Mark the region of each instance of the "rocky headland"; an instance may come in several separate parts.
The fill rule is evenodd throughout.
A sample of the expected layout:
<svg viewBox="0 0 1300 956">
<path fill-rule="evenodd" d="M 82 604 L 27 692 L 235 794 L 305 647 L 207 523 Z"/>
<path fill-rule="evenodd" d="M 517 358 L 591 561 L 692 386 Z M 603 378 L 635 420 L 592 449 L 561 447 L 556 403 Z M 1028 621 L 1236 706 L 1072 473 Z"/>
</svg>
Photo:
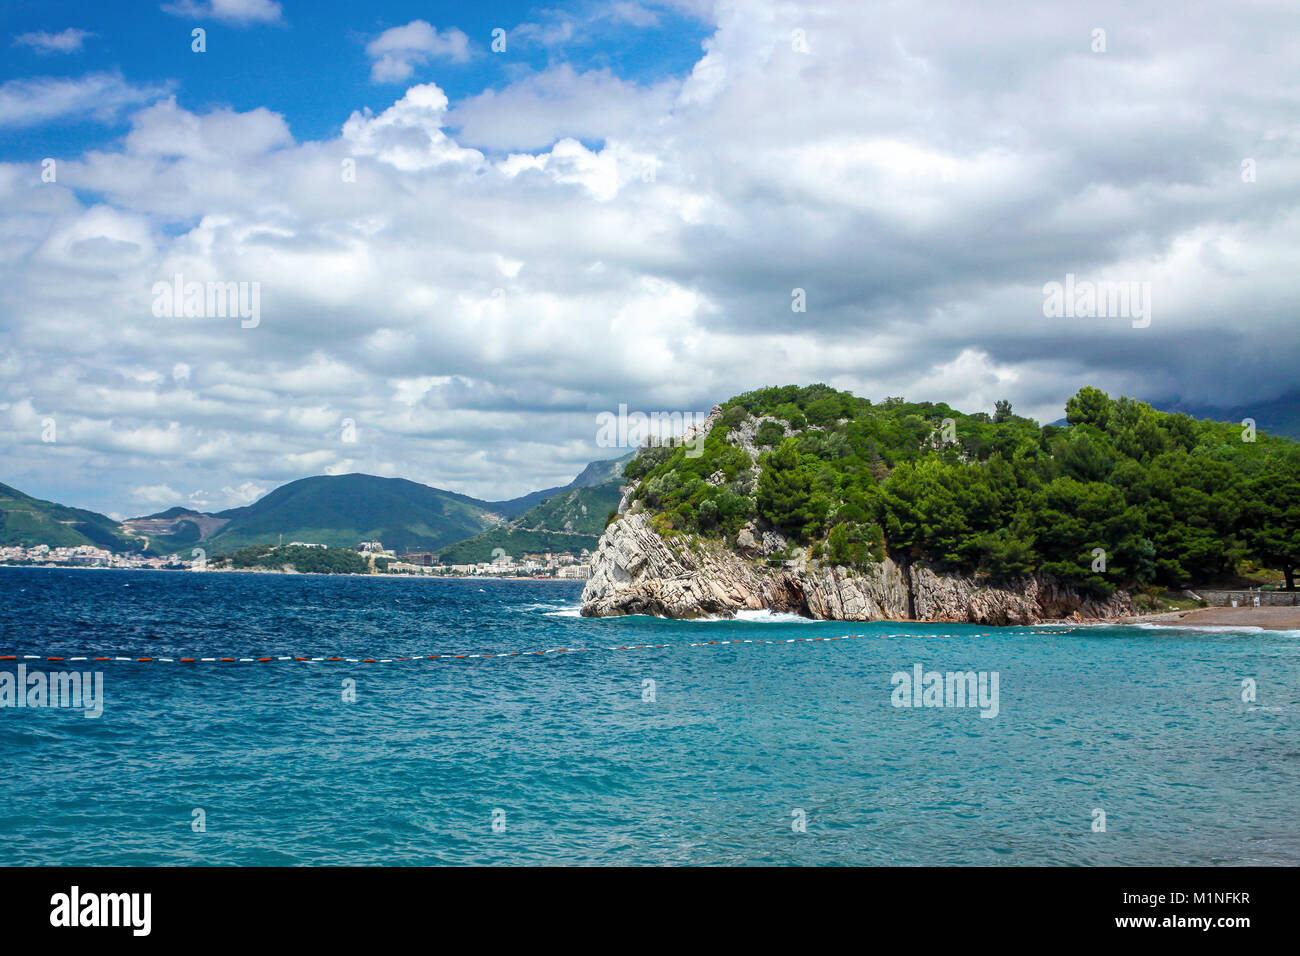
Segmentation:
<svg viewBox="0 0 1300 956">
<path fill-rule="evenodd" d="M 678 441 L 643 446 L 622 471 L 625 486 L 597 544 L 580 609 L 587 616 L 642 614 L 679 618 L 724 617 L 759 609 L 841 621 L 901 620 L 1002 625 L 1115 620 L 1187 607 L 1189 587 L 1273 568 L 1289 590 L 1300 562 L 1292 544 L 1300 445 L 1268 434 L 1243 449 L 1234 425 L 1193 419 L 1085 386 L 1066 402 L 1064 424 L 1039 425 L 1000 400 L 991 411 L 964 413 L 942 403 L 866 399 L 816 383 L 756 389 L 725 401 Z"/>
<path fill-rule="evenodd" d="M 735 549 L 714 538 L 665 539 L 653 527 L 647 512 L 634 510 L 621 515 L 604 531 L 592 563 L 592 574 L 583 591 L 581 612 L 585 617 L 642 614 L 672 618 L 729 617 L 739 611 L 764 609 L 821 619 L 850 621 L 901 620 L 1009 625 L 1033 624 L 1049 620 L 1100 620 L 1134 613 L 1128 593 L 1119 590 L 1106 599 L 1084 596 L 1044 575 L 1034 575 L 994 585 L 971 576 L 940 573 L 919 563 L 901 564 L 889 557 L 865 569 L 852 569 L 811 560 L 804 553 L 789 559 L 772 559 L 771 555 L 787 553 L 787 544 L 778 534 L 749 526 L 742 530 Z"/>
</svg>

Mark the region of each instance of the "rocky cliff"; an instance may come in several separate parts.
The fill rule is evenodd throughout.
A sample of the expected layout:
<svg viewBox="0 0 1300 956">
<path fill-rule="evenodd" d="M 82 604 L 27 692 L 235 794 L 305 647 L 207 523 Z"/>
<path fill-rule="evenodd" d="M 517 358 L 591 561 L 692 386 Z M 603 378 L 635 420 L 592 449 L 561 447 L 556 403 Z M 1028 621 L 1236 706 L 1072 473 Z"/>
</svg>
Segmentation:
<svg viewBox="0 0 1300 956">
<path fill-rule="evenodd" d="M 734 615 L 736 611 L 766 609 L 832 620 L 908 620 L 1021 626 L 1051 619 L 1107 618 L 1133 612 L 1130 597 L 1121 591 L 1104 600 L 1086 597 L 1046 576 L 1032 576 L 994 586 L 970 576 L 941 574 L 921 565 L 903 566 L 888 558 L 861 571 L 809 561 L 805 556 L 779 561 L 771 555 L 785 552 L 785 542 L 770 532 L 761 535 L 755 527 L 742 530 L 736 551 L 717 540 L 680 535 L 666 540 L 655 531 L 646 512 L 632 510 L 611 523 L 602 536 L 592 564 L 592 575 L 583 591 L 581 612 L 585 617 L 642 614 L 679 618 Z"/>
</svg>

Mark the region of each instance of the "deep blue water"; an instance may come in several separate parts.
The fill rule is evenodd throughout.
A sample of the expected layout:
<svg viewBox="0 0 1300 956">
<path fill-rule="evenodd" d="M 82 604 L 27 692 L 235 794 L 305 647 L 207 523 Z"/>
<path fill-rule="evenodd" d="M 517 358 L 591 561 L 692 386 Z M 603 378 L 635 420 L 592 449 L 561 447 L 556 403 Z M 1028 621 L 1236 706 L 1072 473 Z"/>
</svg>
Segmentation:
<svg viewBox="0 0 1300 956">
<path fill-rule="evenodd" d="M 789 622 L 675 622 L 644 618 L 592 620 L 575 617 L 580 584 L 0 568 L 0 655 L 202 657 L 325 656 L 386 658 L 588 647 L 577 653 L 383 663 L 64 663 L 0 661 L 0 670 L 95 668 L 104 674 L 105 708 L 99 720 L 68 709 L 0 709 L 0 863 L 7 864 L 1194 864 L 1300 864 L 1300 634 L 1091 627 L 1050 635 L 1014 628 Z M 895 708 L 891 675 L 919 663 L 927 669 L 999 672 L 999 715 L 986 720 L 973 708 Z M 1258 701 L 1242 703 L 1241 680 L 1256 680 Z M 1094 807 L 1106 813 L 1106 833 L 1092 832 Z M 343 681 L 356 680 L 356 702 L 343 702 Z M 196 807 L 206 813 L 206 833 L 191 829 Z M 642 643 L 679 645 L 668 649 L 611 650 Z M 791 829 L 796 808 L 806 813 L 806 833 Z M 493 832 L 493 810 L 504 810 L 504 832 Z M 645 680 L 654 680 L 655 701 L 642 700 Z M 853 634 L 854 640 L 785 641 Z M 727 640 L 784 642 L 685 645 Z"/>
</svg>

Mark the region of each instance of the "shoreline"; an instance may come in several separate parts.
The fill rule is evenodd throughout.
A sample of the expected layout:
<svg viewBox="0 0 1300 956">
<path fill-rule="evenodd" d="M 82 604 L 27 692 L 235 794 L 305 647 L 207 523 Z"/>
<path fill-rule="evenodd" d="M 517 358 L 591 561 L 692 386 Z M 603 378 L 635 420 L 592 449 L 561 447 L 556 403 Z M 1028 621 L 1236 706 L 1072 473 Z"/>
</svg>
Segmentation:
<svg viewBox="0 0 1300 956">
<path fill-rule="evenodd" d="M 1248 627 L 1278 631 L 1300 631 L 1300 606 L 1222 607 L 1209 607 L 1106 618 L 1080 619 L 1071 618 L 1042 620 L 1038 625 L 1092 627 L 1113 625 L 1126 626 L 1149 624 L 1170 627 L 1206 628 L 1221 627 Z M 403 573 L 374 572 L 369 574 L 334 574 L 263 569 L 212 569 L 188 573 L 211 574 L 297 575 L 344 578 L 379 578 L 396 579 L 580 583 L 584 582 L 562 578 L 466 575 L 418 575 Z M 103 567 L 0 564 L 0 568 L 94 571 L 130 571 L 174 574 L 186 572 L 182 569 L 147 568 L 107 568 Z M 892 623 L 935 624 L 941 622 L 900 620 Z M 737 618 L 717 618 L 709 620 L 728 621 Z M 822 619 L 807 618 L 811 623 Z M 1005 625 L 1010 627 L 1035 625 Z"/>
<path fill-rule="evenodd" d="M 152 572 L 172 574 L 250 574 L 329 577 L 342 578 L 384 578 L 426 580 L 465 580 L 581 583 L 583 579 L 572 579 L 553 577 L 520 577 L 501 575 L 416 574 L 387 572 L 351 573 L 306 572 L 247 568 L 242 569 L 224 568 L 208 568 L 202 571 L 183 568 L 156 568 L 144 567 L 132 568 L 67 565 L 20 565 L 0 564 L 0 569 L 33 569 L 52 570 Z"/>
<path fill-rule="evenodd" d="M 1262 629 L 1283 631 L 1300 630 L 1300 606 L 1222 607 L 1215 606 L 1176 611 L 1127 616 L 1098 622 L 1127 625 L 1140 624 L 1154 624 L 1166 626 L 1207 627 L 1257 627 Z"/>
</svg>

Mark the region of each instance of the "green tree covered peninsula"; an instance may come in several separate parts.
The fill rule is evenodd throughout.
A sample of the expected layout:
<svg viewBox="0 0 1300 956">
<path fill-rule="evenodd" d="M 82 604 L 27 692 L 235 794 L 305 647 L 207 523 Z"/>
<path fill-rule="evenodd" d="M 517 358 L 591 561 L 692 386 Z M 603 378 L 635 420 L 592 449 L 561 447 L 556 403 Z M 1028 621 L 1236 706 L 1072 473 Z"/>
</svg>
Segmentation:
<svg viewBox="0 0 1300 956">
<path fill-rule="evenodd" d="M 1233 573 L 1245 562 L 1282 571 L 1290 588 L 1300 559 L 1300 444 L 1243 427 L 1159 412 L 1147 404 L 1085 386 L 1066 403 L 1066 426 L 1039 425 L 999 401 L 993 413 L 961 413 L 942 403 L 911 403 L 895 397 L 877 403 L 822 385 L 765 388 L 726 401 L 696 458 L 690 444 L 649 448 L 627 465 L 625 475 L 637 484 L 634 498 L 654 513 L 655 528 L 667 538 L 690 533 L 736 541 L 745 527 L 775 530 L 816 559 L 859 568 L 890 556 L 1002 580 L 1042 572 L 1098 596 L 1137 586 L 1185 587 Z"/>
</svg>

